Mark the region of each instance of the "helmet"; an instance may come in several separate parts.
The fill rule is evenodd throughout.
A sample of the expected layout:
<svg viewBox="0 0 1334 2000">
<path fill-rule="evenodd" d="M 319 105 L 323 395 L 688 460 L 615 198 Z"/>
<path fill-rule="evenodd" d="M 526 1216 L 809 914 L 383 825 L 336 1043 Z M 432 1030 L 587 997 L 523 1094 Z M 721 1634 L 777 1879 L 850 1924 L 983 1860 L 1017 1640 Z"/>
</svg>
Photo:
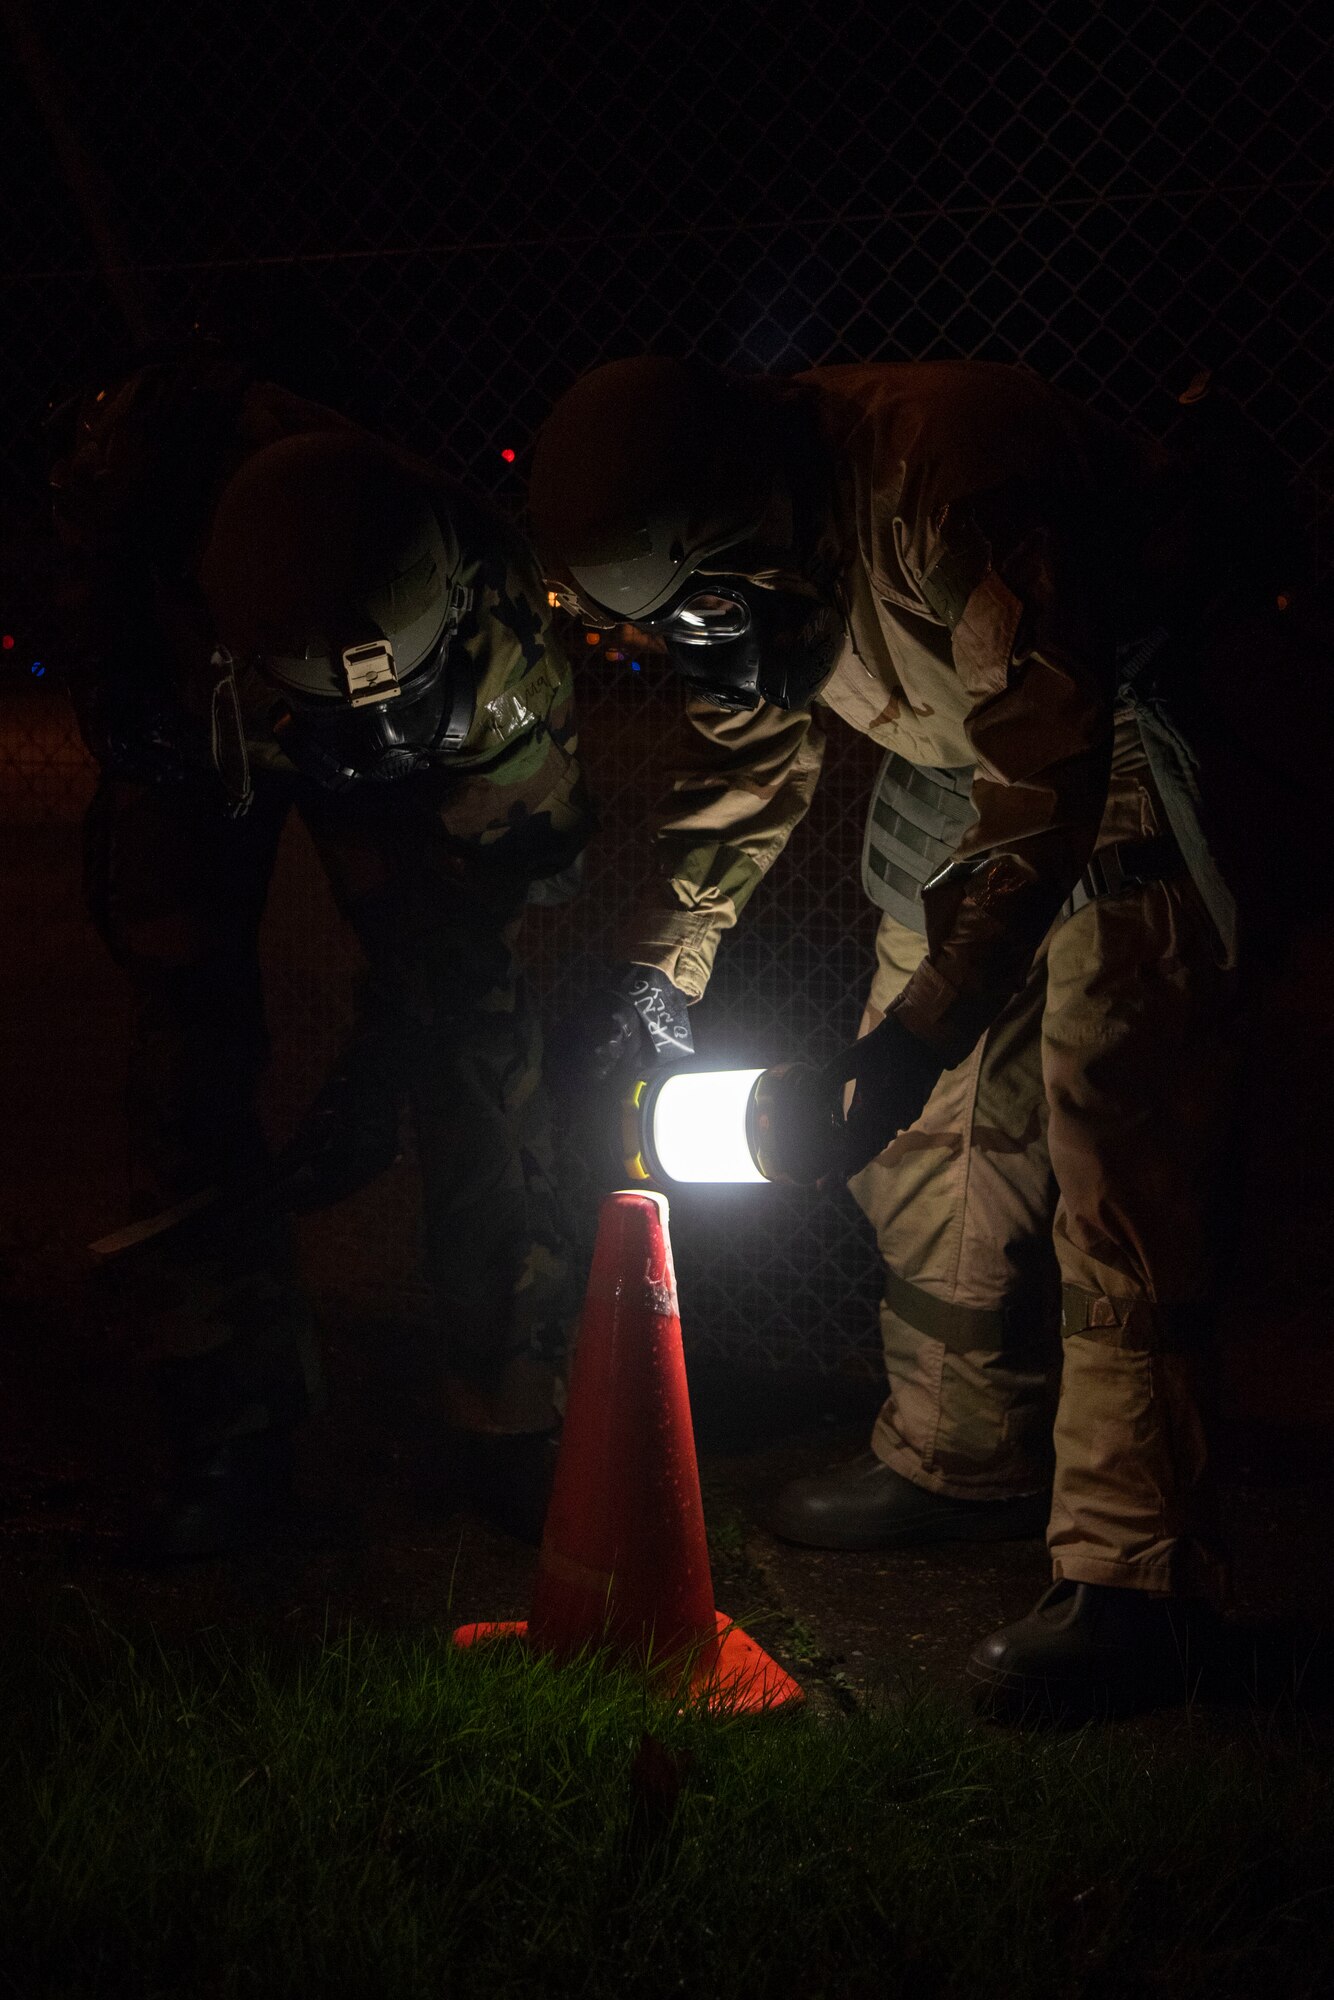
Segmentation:
<svg viewBox="0 0 1334 2000">
<path fill-rule="evenodd" d="M 538 545 L 558 599 L 591 624 L 631 623 L 661 633 L 673 663 L 694 691 L 726 708 L 754 708 L 764 699 L 789 708 L 807 702 L 832 668 L 844 638 L 836 603 L 793 569 L 789 552 L 764 545 L 763 536 L 785 494 L 784 434 L 777 407 L 744 380 L 700 362 L 643 357 L 606 364 L 583 376 L 556 404 L 538 436 L 529 503 Z"/>
<path fill-rule="evenodd" d="M 755 532 L 769 504 L 777 470 L 760 412 L 739 381 L 701 363 L 643 357 L 606 364 L 585 375 L 555 404 L 536 442 L 529 501 L 541 555 L 556 580 L 571 583 L 582 605 L 609 622 L 645 623 L 676 595 L 693 568 Z"/>
<path fill-rule="evenodd" d="M 327 785 L 401 776 L 427 758 L 461 748 L 471 723 L 476 690 L 466 658 L 451 644 L 472 597 L 458 582 L 462 559 L 456 533 L 432 497 L 428 475 L 370 436 L 343 428 L 282 438 L 248 457 L 225 486 L 216 507 L 198 574 L 223 650 L 251 666 L 284 698 L 275 733 L 292 761 Z"/>
</svg>

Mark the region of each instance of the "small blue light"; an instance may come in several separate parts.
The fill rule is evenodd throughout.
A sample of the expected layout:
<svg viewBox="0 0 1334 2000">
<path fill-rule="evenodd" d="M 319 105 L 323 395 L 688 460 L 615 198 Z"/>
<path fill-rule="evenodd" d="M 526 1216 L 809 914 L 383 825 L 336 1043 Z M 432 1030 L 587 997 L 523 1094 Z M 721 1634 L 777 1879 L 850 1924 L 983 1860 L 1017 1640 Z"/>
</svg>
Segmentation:
<svg viewBox="0 0 1334 2000">
<path fill-rule="evenodd" d="M 642 671 L 641 664 L 637 661 L 632 661 L 631 664 L 632 671 L 638 673 Z"/>
<path fill-rule="evenodd" d="M 40 661 L 34 661 L 31 666 L 30 670 L 33 675 L 41 678 L 45 672 L 44 664 Z"/>
</svg>

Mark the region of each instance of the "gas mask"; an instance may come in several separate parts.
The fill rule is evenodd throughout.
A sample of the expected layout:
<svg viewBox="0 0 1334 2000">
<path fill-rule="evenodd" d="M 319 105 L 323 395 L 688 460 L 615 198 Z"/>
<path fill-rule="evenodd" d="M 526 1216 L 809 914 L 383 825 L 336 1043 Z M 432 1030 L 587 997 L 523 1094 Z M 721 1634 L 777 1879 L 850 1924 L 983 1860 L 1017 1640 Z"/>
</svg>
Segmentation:
<svg viewBox="0 0 1334 2000">
<path fill-rule="evenodd" d="M 665 611 L 647 624 L 664 638 L 669 657 L 692 693 L 729 711 L 751 710 L 766 702 L 787 710 L 806 706 L 829 676 L 842 650 L 845 629 L 837 609 L 807 590 L 763 583 L 741 576 L 713 575 L 696 571 L 684 593 Z"/>
<path fill-rule="evenodd" d="M 432 653 L 400 681 L 390 641 L 382 640 L 344 649 L 340 666 L 347 685 L 346 700 L 308 698 L 284 708 L 274 722 L 274 734 L 287 759 L 304 774 L 329 789 L 344 789 L 356 783 L 394 781 L 434 760 L 458 752 L 466 740 L 475 713 L 476 681 L 464 649 L 451 645 L 457 627 L 451 623 Z M 255 663 L 262 675 L 266 666 L 262 659 Z M 290 696 L 290 684 L 278 682 Z"/>
</svg>

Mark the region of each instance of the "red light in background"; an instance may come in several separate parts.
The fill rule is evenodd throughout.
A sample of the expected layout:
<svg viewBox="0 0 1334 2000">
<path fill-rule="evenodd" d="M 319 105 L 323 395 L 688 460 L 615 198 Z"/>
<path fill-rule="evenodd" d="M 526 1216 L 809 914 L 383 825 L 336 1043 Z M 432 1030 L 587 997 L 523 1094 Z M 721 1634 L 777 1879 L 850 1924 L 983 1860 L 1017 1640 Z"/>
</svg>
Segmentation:
<svg viewBox="0 0 1334 2000">
<path fill-rule="evenodd" d="M 601 640 L 601 634 L 596 631 L 589 631 L 584 634 L 586 644 L 590 646 L 597 646 Z"/>
<path fill-rule="evenodd" d="M 501 454 L 502 459 L 508 463 L 514 463 L 517 455 L 514 449 L 506 447 L 502 449 Z"/>
<path fill-rule="evenodd" d="M 7 651 L 12 650 L 15 646 L 15 639 L 13 635 L 9 633 L 5 633 L 0 639 L 0 647 Z"/>
</svg>

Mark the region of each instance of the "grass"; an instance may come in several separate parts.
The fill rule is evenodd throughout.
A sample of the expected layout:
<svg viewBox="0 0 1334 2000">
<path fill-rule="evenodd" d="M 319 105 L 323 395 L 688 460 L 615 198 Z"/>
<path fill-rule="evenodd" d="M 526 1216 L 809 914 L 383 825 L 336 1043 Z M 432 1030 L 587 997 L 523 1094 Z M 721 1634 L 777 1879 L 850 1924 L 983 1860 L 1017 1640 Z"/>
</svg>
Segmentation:
<svg viewBox="0 0 1334 2000">
<path fill-rule="evenodd" d="M 212 1636 L 185 1646 L 133 1641 L 93 1622 L 14 1642 L 3 1654 L 3 1770 L 0 1774 L 0 1987 L 31 2000 L 106 1994 L 220 1996 L 610 1995 L 959 1996 L 1316 1995 L 1334 1979 L 1334 1804 L 1328 1751 L 1279 1744 L 1227 1750 L 1112 1731 L 1025 1739 L 970 1724 L 944 1706 L 917 1705 L 876 1715 L 741 1722 L 676 1711 L 593 1662 L 557 1669 L 512 1647 L 459 1654 L 444 1640 L 351 1632 L 314 1646 Z"/>
</svg>

